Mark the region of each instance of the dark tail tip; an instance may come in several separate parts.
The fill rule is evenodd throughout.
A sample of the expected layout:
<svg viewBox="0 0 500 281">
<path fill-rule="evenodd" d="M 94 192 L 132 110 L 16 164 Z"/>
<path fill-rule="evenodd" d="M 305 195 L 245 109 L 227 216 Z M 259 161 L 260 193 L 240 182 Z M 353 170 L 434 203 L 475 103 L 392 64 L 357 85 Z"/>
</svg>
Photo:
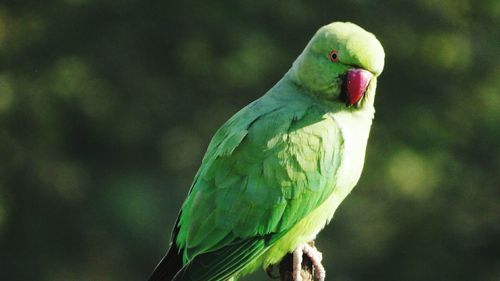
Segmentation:
<svg viewBox="0 0 500 281">
<path fill-rule="evenodd" d="M 172 244 L 167 253 L 159 263 L 156 267 L 154 271 L 148 280 L 149 281 L 171 281 L 174 277 L 181 269 L 183 266 L 182 261 L 182 257 L 174 243 Z"/>
</svg>

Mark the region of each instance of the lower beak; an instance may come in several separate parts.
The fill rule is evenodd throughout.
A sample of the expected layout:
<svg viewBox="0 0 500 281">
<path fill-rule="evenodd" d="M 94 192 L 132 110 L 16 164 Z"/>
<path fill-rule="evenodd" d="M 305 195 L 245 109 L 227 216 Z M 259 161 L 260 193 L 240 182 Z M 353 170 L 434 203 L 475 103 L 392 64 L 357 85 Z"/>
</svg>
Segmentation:
<svg viewBox="0 0 500 281">
<path fill-rule="evenodd" d="M 359 102 L 365 93 L 372 78 L 373 74 L 363 69 L 349 69 L 347 73 L 344 83 L 344 88 L 347 106 L 351 106 Z"/>
</svg>

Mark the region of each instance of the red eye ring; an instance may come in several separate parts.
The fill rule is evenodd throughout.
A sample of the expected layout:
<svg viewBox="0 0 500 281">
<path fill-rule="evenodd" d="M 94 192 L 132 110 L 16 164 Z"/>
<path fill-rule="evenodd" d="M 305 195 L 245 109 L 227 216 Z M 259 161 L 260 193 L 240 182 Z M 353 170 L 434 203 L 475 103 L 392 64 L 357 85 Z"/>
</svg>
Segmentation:
<svg viewBox="0 0 500 281">
<path fill-rule="evenodd" d="M 329 52 L 328 57 L 332 62 L 338 62 L 339 60 L 338 52 L 337 50 L 333 50 Z"/>
</svg>

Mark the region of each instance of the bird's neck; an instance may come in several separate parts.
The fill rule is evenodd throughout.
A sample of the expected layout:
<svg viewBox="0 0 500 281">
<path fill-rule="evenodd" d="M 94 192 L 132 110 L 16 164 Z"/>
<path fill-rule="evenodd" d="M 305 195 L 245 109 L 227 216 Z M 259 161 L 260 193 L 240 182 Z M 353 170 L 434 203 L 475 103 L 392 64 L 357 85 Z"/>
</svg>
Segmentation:
<svg viewBox="0 0 500 281">
<path fill-rule="evenodd" d="M 360 107 L 347 107 L 344 103 L 336 101 L 329 101 L 318 97 L 318 96 L 311 93 L 305 88 L 300 85 L 291 77 L 292 74 L 289 70 L 283 77 L 268 93 L 279 99 L 294 99 L 301 98 L 317 104 L 332 114 L 350 115 L 361 121 L 362 120 L 370 124 L 374 116 L 375 110 L 373 105 L 376 85 L 376 80 L 372 83 L 368 89 L 365 97 Z"/>
</svg>

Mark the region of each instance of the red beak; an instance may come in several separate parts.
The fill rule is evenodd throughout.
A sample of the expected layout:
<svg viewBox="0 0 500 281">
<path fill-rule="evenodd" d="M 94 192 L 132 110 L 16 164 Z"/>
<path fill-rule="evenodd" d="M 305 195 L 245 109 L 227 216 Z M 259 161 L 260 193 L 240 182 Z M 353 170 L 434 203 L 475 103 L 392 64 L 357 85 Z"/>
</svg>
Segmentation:
<svg viewBox="0 0 500 281">
<path fill-rule="evenodd" d="M 344 84 L 344 88 L 346 96 L 346 102 L 349 107 L 357 103 L 362 98 L 366 91 L 370 81 L 373 75 L 370 72 L 363 69 L 351 69 L 347 71 L 346 79 Z"/>
</svg>

